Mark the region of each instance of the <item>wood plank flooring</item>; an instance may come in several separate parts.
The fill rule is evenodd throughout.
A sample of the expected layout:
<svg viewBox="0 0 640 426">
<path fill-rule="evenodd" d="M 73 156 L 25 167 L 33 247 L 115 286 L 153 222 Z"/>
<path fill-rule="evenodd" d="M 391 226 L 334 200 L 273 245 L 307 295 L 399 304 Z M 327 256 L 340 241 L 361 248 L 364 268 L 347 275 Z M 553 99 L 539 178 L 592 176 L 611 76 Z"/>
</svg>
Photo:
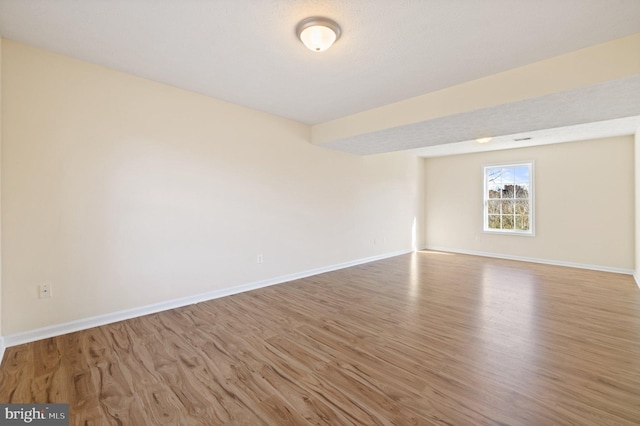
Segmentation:
<svg viewBox="0 0 640 426">
<path fill-rule="evenodd" d="M 373 424 L 518 425 L 580 424 L 587 425 L 640 425 L 640 293 L 631 276 L 462 255 L 423 251 L 71 334 L 8 348 L 0 370 L 0 402 L 69 402 L 72 425 L 236 425 Z"/>
</svg>

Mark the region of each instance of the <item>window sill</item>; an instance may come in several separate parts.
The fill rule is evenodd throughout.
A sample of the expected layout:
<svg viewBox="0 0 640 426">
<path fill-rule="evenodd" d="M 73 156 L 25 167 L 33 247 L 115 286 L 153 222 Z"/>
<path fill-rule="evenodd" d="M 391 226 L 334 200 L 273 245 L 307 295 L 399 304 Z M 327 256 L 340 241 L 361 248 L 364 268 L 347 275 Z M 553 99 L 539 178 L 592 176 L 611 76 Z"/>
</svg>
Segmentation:
<svg viewBox="0 0 640 426">
<path fill-rule="evenodd" d="M 487 234 L 502 235 L 517 236 L 532 237 L 536 236 L 534 231 L 530 232 L 513 232 L 509 231 L 487 230 L 483 230 L 483 233 Z"/>
</svg>

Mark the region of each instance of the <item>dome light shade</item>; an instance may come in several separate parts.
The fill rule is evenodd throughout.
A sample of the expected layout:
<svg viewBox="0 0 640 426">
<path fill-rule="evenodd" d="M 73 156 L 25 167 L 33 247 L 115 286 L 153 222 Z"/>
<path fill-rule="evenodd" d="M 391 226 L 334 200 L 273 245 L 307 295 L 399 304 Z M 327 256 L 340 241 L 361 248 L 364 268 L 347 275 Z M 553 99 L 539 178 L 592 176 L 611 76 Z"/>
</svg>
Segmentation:
<svg viewBox="0 0 640 426">
<path fill-rule="evenodd" d="M 489 142 L 492 138 L 490 137 L 485 137 L 477 139 L 476 140 L 477 142 L 481 144 L 484 144 Z"/>
<path fill-rule="evenodd" d="M 341 34 L 341 30 L 337 23 L 327 18 L 317 17 L 312 17 L 305 19 L 299 23 L 296 29 L 296 33 L 305 46 L 311 50 L 316 52 L 320 52 L 325 50 L 332 46 L 334 42 L 338 40 Z"/>
</svg>

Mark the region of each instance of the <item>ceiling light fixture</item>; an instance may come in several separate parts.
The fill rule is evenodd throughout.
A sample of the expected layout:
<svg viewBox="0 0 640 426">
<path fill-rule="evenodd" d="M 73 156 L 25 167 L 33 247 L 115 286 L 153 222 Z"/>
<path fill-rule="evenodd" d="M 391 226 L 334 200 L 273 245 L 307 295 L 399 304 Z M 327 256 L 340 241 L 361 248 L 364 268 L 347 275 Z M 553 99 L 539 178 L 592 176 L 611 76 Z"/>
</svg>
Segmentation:
<svg viewBox="0 0 640 426">
<path fill-rule="evenodd" d="M 322 17 L 311 17 L 303 20 L 296 26 L 296 33 L 305 46 L 311 50 L 316 52 L 320 52 L 325 50 L 332 46 L 340 37 L 341 33 L 341 29 L 337 23 L 330 19 Z"/>
<path fill-rule="evenodd" d="M 477 142 L 481 144 L 484 144 L 489 142 L 492 138 L 490 137 L 485 137 L 477 139 L 476 140 Z"/>
</svg>

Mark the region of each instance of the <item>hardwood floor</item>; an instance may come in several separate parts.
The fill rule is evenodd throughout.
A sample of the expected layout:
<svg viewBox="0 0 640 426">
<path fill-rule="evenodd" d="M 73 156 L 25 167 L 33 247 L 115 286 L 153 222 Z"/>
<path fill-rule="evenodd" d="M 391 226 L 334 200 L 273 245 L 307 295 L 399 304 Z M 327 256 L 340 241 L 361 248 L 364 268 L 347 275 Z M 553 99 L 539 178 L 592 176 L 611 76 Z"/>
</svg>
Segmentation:
<svg viewBox="0 0 640 426">
<path fill-rule="evenodd" d="M 8 348 L 0 370 L 0 402 L 70 402 L 71 424 L 95 425 L 346 424 L 549 425 L 553 424 L 640 425 L 640 293 L 631 276 L 428 251 L 406 255 L 71 334 Z"/>
</svg>

